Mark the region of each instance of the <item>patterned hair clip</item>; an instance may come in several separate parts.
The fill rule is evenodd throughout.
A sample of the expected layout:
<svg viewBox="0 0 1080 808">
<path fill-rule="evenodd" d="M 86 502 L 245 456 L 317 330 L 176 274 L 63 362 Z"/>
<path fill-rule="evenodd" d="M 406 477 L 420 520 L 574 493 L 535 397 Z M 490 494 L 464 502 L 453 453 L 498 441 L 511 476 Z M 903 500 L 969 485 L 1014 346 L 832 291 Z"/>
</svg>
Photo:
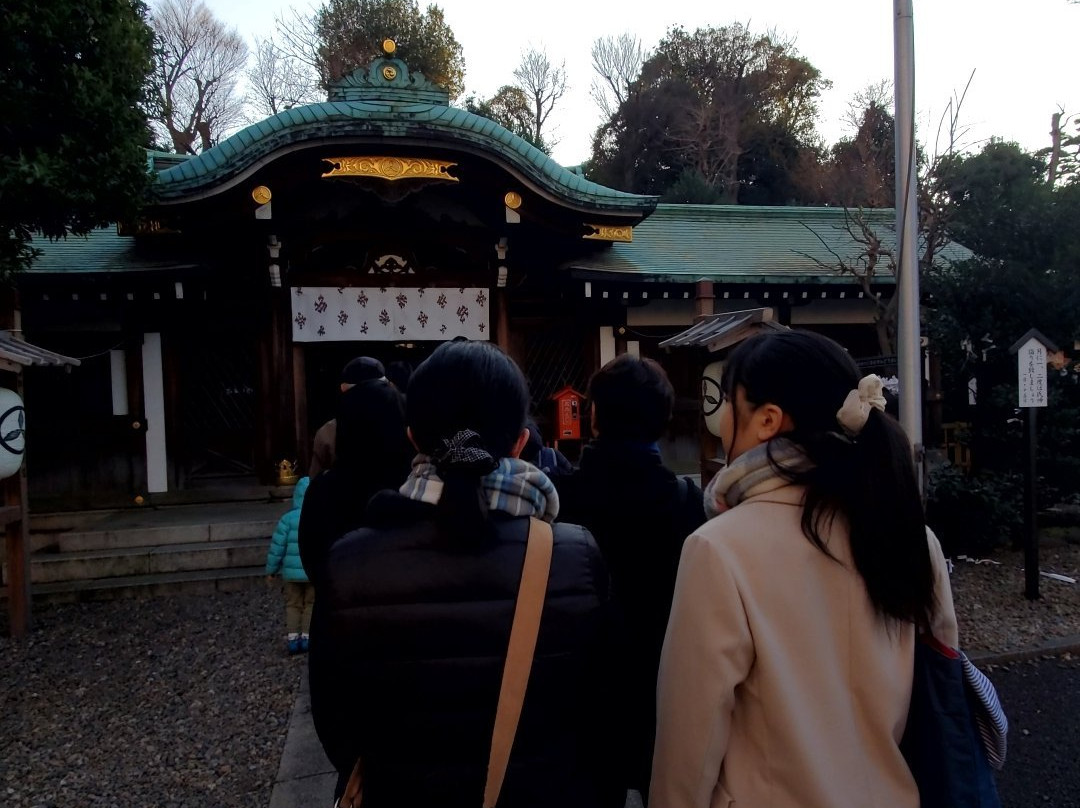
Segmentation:
<svg viewBox="0 0 1080 808">
<path fill-rule="evenodd" d="M 432 460 L 440 472 L 471 473 L 482 477 L 498 468 L 498 462 L 484 446 L 481 436 L 470 428 L 459 431 L 449 439 L 443 439 L 439 448 L 432 454 Z"/>
</svg>

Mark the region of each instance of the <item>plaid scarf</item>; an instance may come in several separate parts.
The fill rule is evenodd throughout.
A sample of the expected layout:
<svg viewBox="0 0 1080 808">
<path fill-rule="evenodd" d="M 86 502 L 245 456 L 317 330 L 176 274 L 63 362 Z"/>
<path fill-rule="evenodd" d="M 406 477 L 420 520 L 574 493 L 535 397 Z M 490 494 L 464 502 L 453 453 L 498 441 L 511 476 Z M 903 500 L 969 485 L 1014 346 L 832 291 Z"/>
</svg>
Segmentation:
<svg viewBox="0 0 1080 808">
<path fill-rule="evenodd" d="M 515 458 L 502 458 L 494 471 L 479 478 L 479 485 L 486 499 L 489 510 L 502 512 L 512 516 L 534 516 L 551 523 L 559 512 L 559 499 L 554 485 L 544 473 L 529 463 Z M 442 495 L 443 483 L 429 457 L 421 454 L 415 457 L 410 475 L 400 490 L 401 494 L 411 499 L 437 505 Z"/>
<path fill-rule="evenodd" d="M 746 498 L 770 492 L 790 484 L 789 480 L 777 472 L 774 463 L 783 469 L 796 473 L 808 470 L 812 464 L 798 445 L 786 438 L 776 438 L 768 443 L 761 444 L 743 453 L 722 470 L 711 480 L 704 493 L 706 515 L 712 518 L 737 505 Z"/>
</svg>

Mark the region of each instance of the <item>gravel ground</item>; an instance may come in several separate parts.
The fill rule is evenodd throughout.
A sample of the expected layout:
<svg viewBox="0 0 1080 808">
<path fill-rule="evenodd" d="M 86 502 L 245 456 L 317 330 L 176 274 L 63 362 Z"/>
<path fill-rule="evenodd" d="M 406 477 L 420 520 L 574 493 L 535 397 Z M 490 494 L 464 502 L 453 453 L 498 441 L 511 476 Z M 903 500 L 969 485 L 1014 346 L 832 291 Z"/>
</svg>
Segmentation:
<svg viewBox="0 0 1080 808">
<path fill-rule="evenodd" d="M 140 808 L 220 808 L 268 804 L 305 658 L 288 658 L 283 651 L 283 599 L 279 590 L 257 586 L 242 592 L 37 607 L 35 633 L 21 644 L 0 636 L 0 804 L 14 808 L 42 808 L 72 804 Z M 1042 600 L 1024 600 L 1023 553 L 1002 550 L 990 558 L 995 564 L 956 560 L 952 582 L 964 649 L 1000 652 L 1029 647 L 1050 639 L 1080 635 L 1080 585 L 1042 578 Z M 1080 579 L 1080 543 L 1043 542 L 1041 569 Z"/>
<path fill-rule="evenodd" d="M 141 808 L 183 808 L 266 805 L 275 779 L 304 659 L 284 654 L 284 607 L 281 592 L 257 585 L 242 592 L 36 607 L 36 628 L 29 640 L 17 643 L 0 636 L 0 804 L 12 808 L 83 805 Z"/>
<path fill-rule="evenodd" d="M 1076 578 L 1077 583 L 1072 584 L 1043 577 L 1039 580 L 1041 599 L 1034 601 L 1025 600 L 1024 560 L 1022 551 L 1001 550 L 988 557 L 992 563 L 955 559 L 952 580 L 961 644 L 968 651 L 1004 652 L 1037 646 L 1048 640 L 1080 636 L 1080 544 L 1059 540 L 1042 540 L 1040 547 L 1040 571 Z"/>
</svg>

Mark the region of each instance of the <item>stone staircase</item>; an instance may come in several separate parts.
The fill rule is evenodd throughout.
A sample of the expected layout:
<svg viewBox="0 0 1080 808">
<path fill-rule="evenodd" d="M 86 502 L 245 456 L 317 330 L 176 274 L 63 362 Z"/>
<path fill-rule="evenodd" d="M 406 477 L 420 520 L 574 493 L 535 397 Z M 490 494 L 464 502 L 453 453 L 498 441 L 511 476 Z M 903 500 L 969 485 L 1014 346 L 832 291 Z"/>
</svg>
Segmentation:
<svg viewBox="0 0 1080 808">
<path fill-rule="evenodd" d="M 279 517 L 290 507 L 291 501 L 265 500 L 258 502 L 214 503 L 125 510 L 31 515 L 31 582 L 34 601 L 73 601 L 241 588 L 262 577 L 270 538 Z M 2 573 L 7 580 L 6 562 Z"/>
</svg>

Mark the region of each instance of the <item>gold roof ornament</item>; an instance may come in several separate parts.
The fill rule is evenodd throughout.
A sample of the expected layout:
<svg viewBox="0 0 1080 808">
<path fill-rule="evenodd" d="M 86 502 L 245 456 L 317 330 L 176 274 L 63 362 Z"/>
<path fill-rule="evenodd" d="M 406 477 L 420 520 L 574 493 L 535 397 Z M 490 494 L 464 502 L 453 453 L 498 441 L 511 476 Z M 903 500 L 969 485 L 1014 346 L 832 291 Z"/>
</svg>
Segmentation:
<svg viewBox="0 0 1080 808">
<path fill-rule="evenodd" d="M 517 210 L 521 207 L 523 200 L 520 194 L 514 191 L 508 191 L 504 197 L 504 202 L 507 207 L 513 210 Z"/>
<path fill-rule="evenodd" d="M 395 41 L 391 38 L 385 38 L 382 43 L 382 48 L 386 54 L 392 56 L 396 52 L 397 46 Z"/>
<path fill-rule="evenodd" d="M 587 239 L 629 243 L 633 241 L 633 227 L 629 225 L 622 226 L 591 224 L 584 224 L 589 231 L 582 237 Z"/>
<path fill-rule="evenodd" d="M 355 176 L 380 178 L 390 181 L 409 179 L 432 179 L 459 182 L 458 178 L 450 174 L 448 170 L 458 165 L 453 162 L 422 158 L 375 156 L 366 157 L 342 157 L 322 158 L 333 167 L 321 177 Z"/>
<path fill-rule="evenodd" d="M 251 194 L 254 201 L 260 205 L 264 205 L 270 201 L 272 197 L 271 189 L 264 185 L 260 185 L 252 190 Z"/>
</svg>

